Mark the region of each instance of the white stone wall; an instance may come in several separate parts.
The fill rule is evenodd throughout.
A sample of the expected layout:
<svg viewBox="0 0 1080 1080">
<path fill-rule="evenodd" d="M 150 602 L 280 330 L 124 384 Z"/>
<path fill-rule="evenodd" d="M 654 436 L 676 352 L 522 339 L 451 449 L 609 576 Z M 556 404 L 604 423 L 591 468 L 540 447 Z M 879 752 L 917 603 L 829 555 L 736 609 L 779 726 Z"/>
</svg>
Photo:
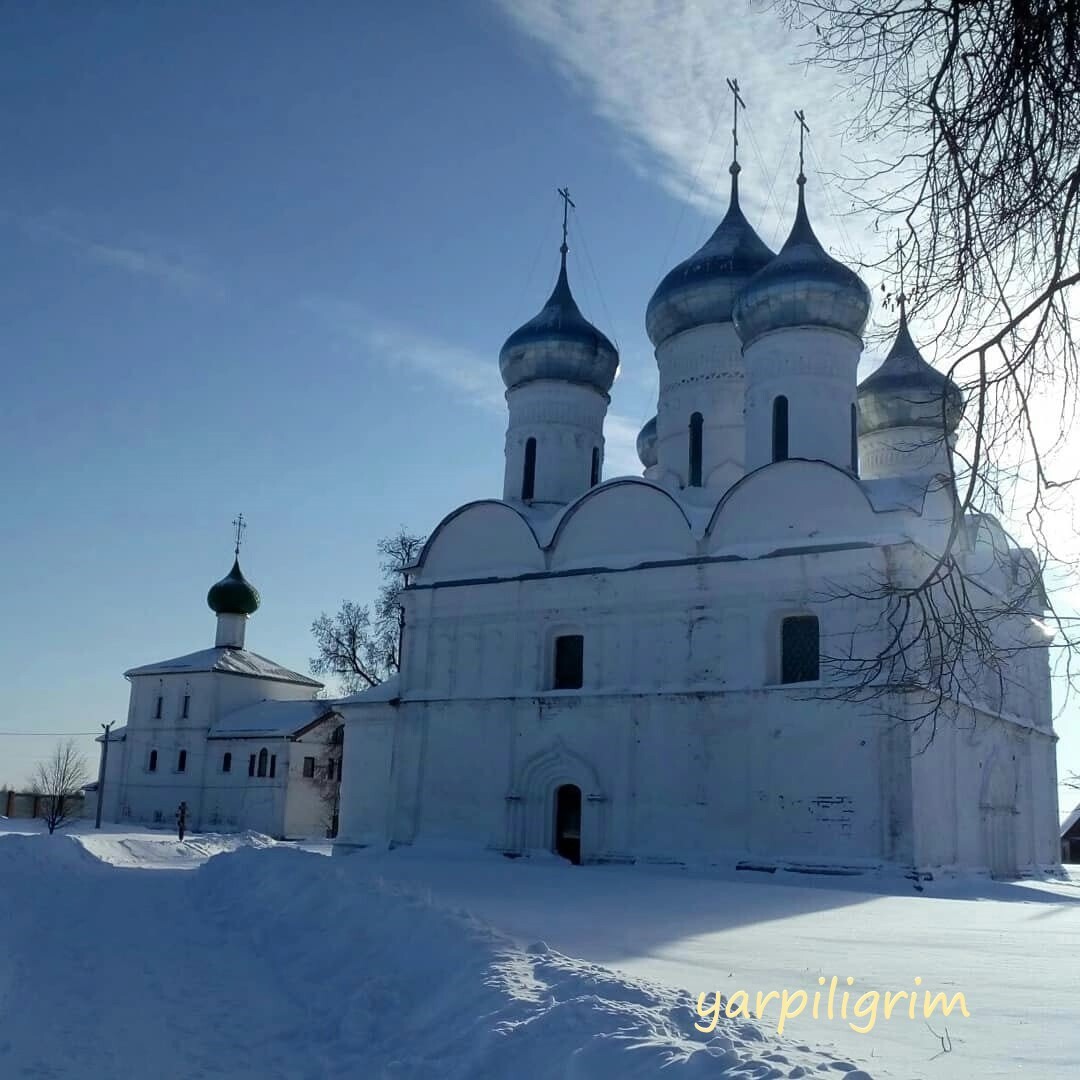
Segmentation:
<svg viewBox="0 0 1080 1080">
<path fill-rule="evenodd" d="M 863 345 L 859 339 L 839 331 L 813 327 L 773 331 L 754 340 L 745 348 L 746 384 L 745 414 L 746 436 L 745 466 L 748 472 L 772 462 L 773 401 L 782 394 L 788 398 L 788 457 L 826 461 L 842 469 L 851 470 L 852 444 L 851 409 L 856 403 L 856 372 Z"/>
<path fill-rule="evenodd" d="M 787 615 L 817 615 L 823 657 L 872 656 L 884 638 L 879 600 L 868 599 L 885 580 L 913 584 L 949 529 L 953 504 L 945 493 L 898 501 L 884 492 L 881 510 L 848 471 L 827 464 L 793 460 L 745 475 L 711 510 L 679 503 L 669 492 L 643 481 L 619 480 L 600 486 L 545 523 L 493 501 L 465 507 L 436 530 L 405 594 L 406 624 L 399 702 L 347 705 L 341 839 L 353 843 L 445 843 L 515 852 L 551 849 L 555 791 L 563 783 L 582 790 L 585 858 L 701 861 L 987 868 L 997 873 L 1056 861 L 1056 796 L 1045 650 L 1030 618 L 1000 622 L 1003 647 L 1011 650 L 1006 695 L 995 698 L 981 679 L 973 687 L 981 717 L 975 737 L 955 725 L 916 754 L 917 727 L 893 720 L 907 705 L 895 695 L 854 703 L 828 699 L 829 684 L 779 687 L 781 623 Z M 996 602 L 1007 601 L 1023 574 L 999 527 L 987 519 L 965 527 L 960 558 Z M 553 690 L 554 639 L 565 632 L 585 637 L 582 689 Z"/>
<path fill-rule="evenodd" d="M 590 488 L 593 449 L 599 453 L 601 479 L 604 453 L 603 423 L 609 401 L 609 396 L 591 388 L 558 381 L 538 380 L 507 391 L 509 421 L 505 444 L 504 499 L 521 501 L 526 444 L 529 437 L 537 440 L 534 493 L 531 503 L 566 504 Z"/>
<path fill-rule="evenodd" d="M 262 700 L 305 700 L 311 697 L 310 686 L 216 673 L 175 674 L 133 676 L 125 740 L 110 744 L 104 815 L 107 820 L 173 827 L 179 802 L 188 802 L 188 827 L 192 830 L 250 829 L 274 836 L 309 835 L 314 831 L 310 801 L 297 794 L 288 809 L 291 745 L 285 738 L 208 739 L 208 733 L 218 718 L 235 709 Z M 249 756 L 264 748 L 276 758 L 275 777 L 248 777 Z M 150 752 L 157 749 L 157 770 L 149 771 Z M 188 752 L 183 773 L 177 767 L 180 750 Z M 224 753 L 232 754 L 231 771 L 223 772 Z M 161 718 L 155 716 L 158 695 L 162 697 Z M 184 695 L 189 696 L 187 717 L 182 716 Z"/>
<path fill-rule="evenodd" d="M 858 440 L 860 475 L 868 479 L 929 473 L 951 476 L 950 455 L 954 439 L 944 435 L 940 429 L 902 427 L 872 432 L 861 436 Z"/>
<path fill-rule="evenodd" d="M 744 370 L 741 343 L 731 323 L 701 326 L 675 335 L 655 350 L 660 379 L 658 402 L 656 476 L 684 489 L 689 483 L 689 434 L 691 417 L 696 411 L 703 416 L 702 458 L 702 486 L 716 493 L 726 490 L 744 473 L 745 438 L 743 417 L 744 399 Z"/>
</svg>

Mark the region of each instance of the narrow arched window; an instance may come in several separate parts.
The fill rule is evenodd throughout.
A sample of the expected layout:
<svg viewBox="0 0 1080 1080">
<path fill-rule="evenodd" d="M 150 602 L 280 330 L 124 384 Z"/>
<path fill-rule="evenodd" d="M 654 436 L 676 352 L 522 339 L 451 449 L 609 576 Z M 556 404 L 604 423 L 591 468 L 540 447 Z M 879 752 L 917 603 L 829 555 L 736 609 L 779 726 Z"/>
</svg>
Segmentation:
<svg viewBox="0 0 1080 1080">
<path fill-rule="evenodd" d="M 258 757 L 257 776 L 260 777 L 265 777 L 267 773 L 267 767 L 268 753 L 266 748 L 264 748 L 259 751 Z"/>
<path fill-rule="evenodd" d="M 148 767 L 148 771 L 155 772 L 157 768 L 158 753 L 156 749 L 152 749 L 149 754 Z"/>
<path fill-rule="evenodd" d="M 269 774 L 270 778 L 276 778 L 276 755 L 271 755 L 270 757 Z"/>
<path fill-rule="evenodd" d="M 248 772 L 248 776 L 252 778 L 255 774 L 256 766 L 256 755 L 253 753 L 249 755 Z"/>
<path fill-rule="evenodd" d="M 812 614 L 785 618 L 782 623 L 781 634 L 781 683 L 792 683 L 816 681 L 820 678 L 819 652 L 820 648 L 820 636 L 818 618 Z"/>
<path fill-rule="evenodd" d="M 596 486 L 600 481 L 600 452 L 598 447 L 594 447 L 592 451 L 591 465 L 590 486 Z"/>
<path fill-rule="evenodd" d="M 536 439 L 531 437 L 526 440 L 521 495 L 522 500 L 531 500 L 534 496 L 536 460 Z"/>
<path fill-rule="evenodd" d="M 689 427 L 689 486 L 700 487 L 702 482 L 702 458 L 703 418 L 701 413 L 695 412 L 691 417 Z"/>
<path fill-rule="evenodd" d="M 851 463 L 851 471 L 856 474 L 858 473 L 858 453 L 857 430 L 857 411 L 856 406 L 853 402 L 850 407 L 850 441 Z"/>
<path fill-rule="evenodd" d="M 553 689 L 580 689 L 583 684 L 583 635 L 559 635 L 555 640 Z"/>
<path fill-rule="evenodd" d="M 186 771 L 187 757 L 187 752 L 185 749 L 181 749 L 178 753 L 177 766 L 177 772 L 182 772 Z"/>
<path fill-rule="evenodd" d="M 225 752 L 222 761 L 222 772 L 227 773 L 231 772 L 232 758 L 231 752 Z"/>
<path fill-rule="evenodd" d="M 788 459 L 788 399 L 782 395 L 775 398 L 773 402 L 772 433 L 772 458 L 774 462 Z"/>
</svg>

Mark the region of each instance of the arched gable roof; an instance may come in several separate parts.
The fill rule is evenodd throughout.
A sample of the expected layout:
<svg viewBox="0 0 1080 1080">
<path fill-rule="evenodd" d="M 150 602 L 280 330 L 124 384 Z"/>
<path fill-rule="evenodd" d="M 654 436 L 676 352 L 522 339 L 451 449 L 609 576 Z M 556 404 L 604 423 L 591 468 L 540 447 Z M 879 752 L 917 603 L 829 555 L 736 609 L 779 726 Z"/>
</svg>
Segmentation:
<svg viewBox="0 0 1080 1080">
<path fill-rule="evenodd" d="M 521 511 L 501 500 L 486 499 L 468 503 L 446 516 L 431 534 L 414 565 L 415 580 L 499 576 L 543 571 L 545 564 L 543 553 L 531 524 Z"/>
<path fill-rule="evenodd" d="M 830 537 L 846 539 L 857 535 L 869 540 L 874 536 L 876 512 L 867 493 L 849 472 L 821 460 L 791 459 L 764 466 L 744 476 L 726 492 L 713 513 L 706 531 L 707 551 L 744 544 L 770 544 L 778 549 L 806 542 L 823 543 Z"/>
<path fill-rule="evenodd" d="M 614 478 L 590 490 L 568 508 L 559 522 L 549 546 L 551 570 L 588 566 L 624 567 L 660 559 L 688 558 L 697 553 L 689 519 L 680 504 L 669 492 L 648 480 L 632 477 Z"/>
</svg>

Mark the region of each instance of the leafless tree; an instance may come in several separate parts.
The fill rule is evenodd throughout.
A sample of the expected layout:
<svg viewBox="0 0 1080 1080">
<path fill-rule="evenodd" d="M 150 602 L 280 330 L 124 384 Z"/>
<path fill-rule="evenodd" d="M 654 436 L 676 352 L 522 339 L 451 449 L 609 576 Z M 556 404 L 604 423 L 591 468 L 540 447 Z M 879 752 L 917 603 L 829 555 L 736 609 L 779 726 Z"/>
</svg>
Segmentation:
<svg viewBox="0 0 1080 1080">
<path fill-rule="evenodd" d="M 328 837 L 335 837 L 337 833 L 340 804 L 340 785 L 341 781 L 344 739 L 344 725 L 338 724 L 327 732 L 322 742 L 323 758 L 316 762 L 314 779 L 318 790 L 323 809 L 323 823 Z"/>
<path fill-rule="evenodd" d="M 379 684 L 399 670 L 403 612 L 398 596 L 405 583 L 405 572 L 418 556 L 426 539 L 422 536 L 409 534 L 403 526 L 397 533 L 378 542 L 382 583 L 375 601 L 371 605 L 345 601 L 335 615 L 321 614 L 311 626 L 318 654 L 309 661 L 312 674 L 336 676 L 343 693 L 353 693 Z"/>
<path fill-rule="evenodd" d="M 51 834 L 77 816 L 82 804 L 78 797 L 83 786 L 89 782 L 89 771 L 85 757 L 78 751 L 74 739 L 59 742 L 50 758 L 38 765 L 32 783 L 32 792 L 40 797 L 43 818 Z"/>
<path fill-rule="evenodd" d="M 868 151 L 840 180 L 855 209 L 867 213 L 885 236 L 899 232 L 902 269 L 889 265 L 888 276 L 905 280 L 909 313 L 920 326 L 933 327 L 939 350 L 950 357 L 949 373 L 966 394 L 965 417 L 945 484 L 956 492 L 954 521 L 943 549 L 916 559 L 916 572 L 883 577 L 860 590 L 837 590 L 833 598 L 875 599 L 882 612 L 884 643 L 867 656 L 853 646 L 828 658 L 847 697 L 900 689 L 917 702 L 914 718 L 932 733 L 943 711 L 995 684 L 999 702 L 1034 649 L 1044 656 L 1048 637 L 1028 631 L 1034 615 L 1050 626 L 1064 687 L 1073 682 L 1077 619 L 1045 595 L 1043 581 L 1059 587 L 1072 579 L 1074 553 L 1054 549 L 1050 525 L 1060 517 L 1079 457 L 1063 451 L 1075 417 L 1079 368 L 1074 326 L 1080 263 L 1080 0 L 776 0 L 772 5 L 810 39 L 810 61 L 837 69 L 854 96 L 853 132 Z M 989 535 L 1008 586 L 1004 595 L 989 593 L 968 558 L 977 537 Z M 997 518 L 1023 523 L 1026 540 L 1007 542 Z"/>
</svg>

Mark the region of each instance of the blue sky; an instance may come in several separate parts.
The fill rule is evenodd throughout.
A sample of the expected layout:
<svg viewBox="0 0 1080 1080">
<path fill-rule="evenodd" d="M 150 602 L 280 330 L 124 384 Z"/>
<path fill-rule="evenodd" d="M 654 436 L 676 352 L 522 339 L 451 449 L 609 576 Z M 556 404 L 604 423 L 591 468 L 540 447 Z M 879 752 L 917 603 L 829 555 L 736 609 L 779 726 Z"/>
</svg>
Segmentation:
<svg viewBox="0 0 1080 1080">
<path fill-rule="evenodd" d="M 812 128 L 810 211 L 838 255 L 865 254 L 875 241 L 836 214 L 842 199 L 821 173 L 844 153 L 842 98 L 826 73 L 794 67 L 796 44 L 772 18 L 733 4 L 731 18 L 718 20 L 707 5 L 625 1 L 377 5 L 231 2 L 226 5 L 7 5 L 0 40 L 0 137 L 5 164 L 0 176 L 0 317 L 5 378 L 0 433 L 5 515 L 0 535 L 2 731 L 88 731 L 126 714 L 125 668 L 213 644 L 205 591 L 230 566 L 230 521 L 241 509 L 250 523 L 242 563 L 264 597 L 247 637 L 253 649 L 306 671 L 312 619 L 348 598 L 367 599 L 376 583 L 375 540 L 402 525 L 425 533 L 454 505 L 501 490 L 504 413 L 496 356 L 503 339 L 542 305 L 557 272 L 560 209 L 555 186 L 568 184 L 579 208 L 571 225 L 571 283 L 583 309 L 622 349 L 608 425 L 608 476 L 633 469 L 632 436 L 655 409 L 655 366 L 643 328 L 645 304 L 663 273 L 703 241 L 726 202 L 729 112 L 724 76 L 739 76 L 750 107 L 743 137 L 743 198 L 766 240 L 781 242 L 793 209 L 794 107 L 806 107 Z M 0 737 L 0 781 L 18 781 L 51 740 Z"/>
</svg>

